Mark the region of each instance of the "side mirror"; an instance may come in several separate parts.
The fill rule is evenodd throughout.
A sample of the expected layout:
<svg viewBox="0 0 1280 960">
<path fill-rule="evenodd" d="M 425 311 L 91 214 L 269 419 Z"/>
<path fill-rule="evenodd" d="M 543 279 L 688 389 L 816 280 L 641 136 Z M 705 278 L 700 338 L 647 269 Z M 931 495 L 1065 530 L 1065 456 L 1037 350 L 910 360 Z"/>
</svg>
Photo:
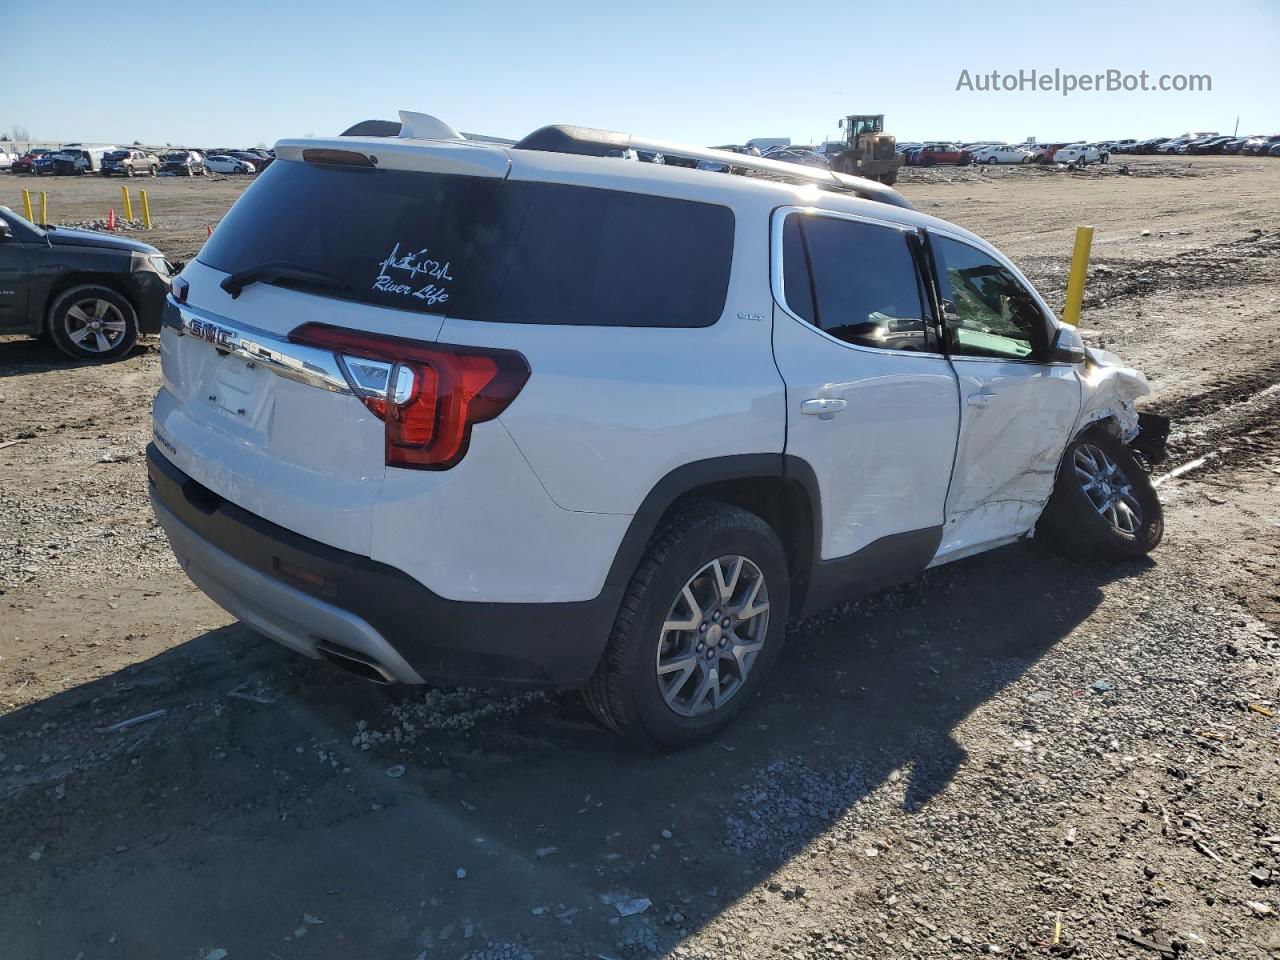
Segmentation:
<svg viewBox="0 0 1280 960">
<path fill-rule="evenodd" d="M 0 240 L 8 240 L 13 238 L 13 234 L 12 229 L 8 223 L 4 220 L 0 218 Z"/>
<path fill-rule="evenodd" d="M 1060 327 L 1055 334 L 1049 348 L 1047 362 L 1052 363 L 1078 364 L 1084 363 L 1087 358 L 1083 344 L 1077 331 L 1069 327 Z"/>
</svg>

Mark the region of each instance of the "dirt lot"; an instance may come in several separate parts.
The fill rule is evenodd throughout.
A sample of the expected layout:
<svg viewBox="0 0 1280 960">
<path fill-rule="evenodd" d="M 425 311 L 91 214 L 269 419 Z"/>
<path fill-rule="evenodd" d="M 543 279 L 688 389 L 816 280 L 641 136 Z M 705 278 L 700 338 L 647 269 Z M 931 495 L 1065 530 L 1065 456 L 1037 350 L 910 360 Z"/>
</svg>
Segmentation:
<svg viewBox="0 0 1280 960">
<path fill-rule="evenodd" d="M 1206 456 L 1204 467 L 1162 484 L 1168 537 L 1150 563 L 1108 568 L 1075 566 L 1032 542 L 943 568 L 914 583 L 796 626 L 770 688 L 722 741 L 677 756 L 641 756 L 593 725 L 575 697 L 373 687 L 254 638 L 181 577 L 147 508 L 143 453 L 160 365 L 151 345 L 112 367 L 73 366 L 39 342 L 0 339 L 0 445 L 0 500 L 0 957 L 214 960 L 334 958 L 913 957 L 1280 957 L 1280 692 L 1277 688 L 1280 612 L 1280 161 L 1244 158 L 1132 158 L 1129 177 L 1112 168 L 1076 174 L 1024 169 L 908 171 L 899 186 L 917 205 L 992 238 L 1058 303 L 1076 223 L 1098 227 L 1085 333 L 1146 370 L 1155 391 L 1147 406 L 1176 417 L 1171 466 Z M 147 236 L 176 260 L 192 256 L 244 181 L 147 181 L 158 228 Z M 2 177 L 0 201 L 19 209 L 23 185 L 48 189 L 53 220 L 99 219 L 119 198 L 119 181 Z M 114 733 L 112 724 L 163 709 L 163 715 Z"/>
</svg>

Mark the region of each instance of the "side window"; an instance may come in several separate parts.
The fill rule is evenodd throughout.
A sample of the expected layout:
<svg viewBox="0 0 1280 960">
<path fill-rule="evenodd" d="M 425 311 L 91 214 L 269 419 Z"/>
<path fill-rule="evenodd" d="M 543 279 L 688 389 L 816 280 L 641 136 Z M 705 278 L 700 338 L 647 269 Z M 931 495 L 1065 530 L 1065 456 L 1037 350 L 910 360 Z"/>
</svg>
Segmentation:
<svg viewBox="0 0 1280 960">
<path fill-rule="evenodd" d="M 1048 324 L 1041 309 L 1019 280 L 1004 266 L 970 245 L 934 234 L 931 243 L 939 275 L 939 288 L 950 352 L 957 355 L 1033 361 L 1044 355 L 1048 339 Z"/>
<path fill-rule="evenodd" d="M 717 204 L 572 185 L 516 181 L 504 184 L 493 217 L 498 223 L 496 231 L 481 229 L 480 270 L 468 280 L 468 301 L 459 302 L 455 315 L 503 322 L 636 327 L 698 327 L 716 324 L 725 309 L 734 249 L 734 213 L 729 207 Z"/>
<path fill-rule="evenodd" d="M 830 217 L 793 214 L 786 219 L 783 237 L 783 284 L 788 306 L 796 314 L 837 339 L 857 346 L 918 351 L 930 350 L 919 281 L 906 236 L 897 229 Z"/>
</svg>

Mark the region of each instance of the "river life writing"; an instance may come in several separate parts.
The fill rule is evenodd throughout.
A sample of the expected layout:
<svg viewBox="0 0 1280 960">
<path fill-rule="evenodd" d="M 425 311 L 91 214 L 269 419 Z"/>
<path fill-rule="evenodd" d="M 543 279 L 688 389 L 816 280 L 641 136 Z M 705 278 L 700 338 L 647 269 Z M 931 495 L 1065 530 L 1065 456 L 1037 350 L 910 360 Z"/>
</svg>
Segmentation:
<svg viewBox="0 0 1280 960">
<path fill-rule="evenodd" d="M 431 305 L 443 303 L 449 299 L 449 292 L 435 282 L 429 282 L 420 287 L 419 276 L 427 277 L 442 284 L 454 281 L 450 272 L 450 262 L 427 258 L 428 248 L 402 254 L 397 241 L 387 258 L 379 263 L 379 273 L 372 286 L 372 290 L 420 299 Z M 402 278 L 393 275 L 393 271 L 407 272 L 410 282 L 402 282 Z"/>
</svg>

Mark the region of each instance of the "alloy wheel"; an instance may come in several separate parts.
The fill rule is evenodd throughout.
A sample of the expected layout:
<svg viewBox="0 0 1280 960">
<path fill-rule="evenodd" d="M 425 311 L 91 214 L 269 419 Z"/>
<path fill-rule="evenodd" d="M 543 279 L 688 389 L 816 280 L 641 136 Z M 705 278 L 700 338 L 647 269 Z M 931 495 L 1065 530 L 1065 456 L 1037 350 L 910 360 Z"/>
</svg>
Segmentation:
<svg viewBox="0 0 1280 960">
<path fill-rule="evenodd" d="M 75 303 L 67 311 L 64 321 L 67 336 L 72 344 L 88 352 L 102 354 L 116 347 L 127 335 L 127 326 L 124 316 L 118 307 L 106 300 L 90 297 Z"/>
<path fill-rule="evenodd" d="M 1082 489 L 1097 512 L 1116 529 L 1127 534 L 1136 534 L 1142 524 L 1142 509 L 1128 478 L 1118 465 L 1099 447 L 1083 442 L 1076 447 L 1073 456 L 1073 466 Z"/>
<path fill-rule="evenodd" d="M 702 716 L 721 707 L 741 690 L 764 645 L 768 630 L 769 600 L 767 584 L 760 568 L 747 557 L 732 555 L 711 560 L 686 581 L 667 613 L 657 645 L 656 676 L 662 698 L 672 711 L 684 717 Z"/>
</svg>

